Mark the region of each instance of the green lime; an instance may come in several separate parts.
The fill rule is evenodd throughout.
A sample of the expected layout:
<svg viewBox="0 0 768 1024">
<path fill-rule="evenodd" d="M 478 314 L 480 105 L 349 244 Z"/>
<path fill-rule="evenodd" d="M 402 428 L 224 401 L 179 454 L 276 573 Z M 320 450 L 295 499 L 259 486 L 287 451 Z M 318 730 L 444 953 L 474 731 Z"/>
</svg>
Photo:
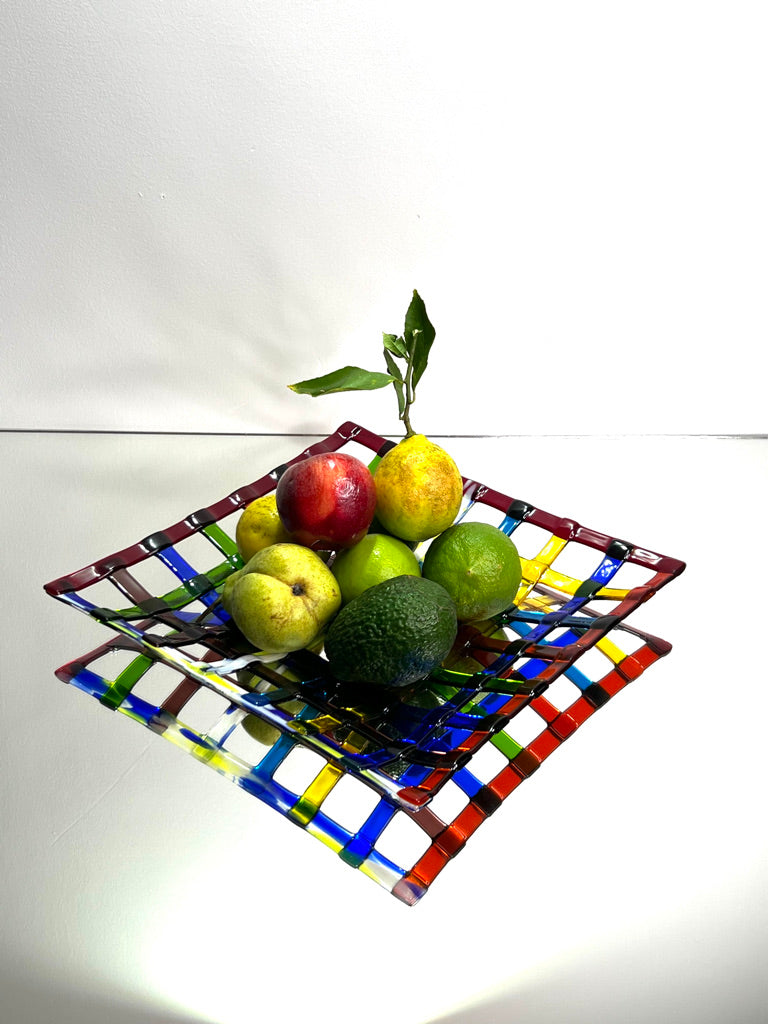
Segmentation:
<svg viewBox="0 0 768 1024">
<path fill-rule="evenodd" d="M 426 553 L 422 569 L 423 576 L 442 585 L 454 601 L 459 621 L 472 621 L 486 619 L 507 609 L 514 604 L 522 576 L 520 559 L 516 547 L 508 536 L 490 524 L 466 522 L 450 527 L 431 543 Z"/>
<path fill-rule="evenodd" d="M 421 576 L 419 561 L 409 547 L 399 539 L 382 534 L 368 534 L 354 546 L 340 553 L 336 558 L 331 568 L 341 590 L 343 603 L 348 603 L 375 585 L 398 576 Z"/>
<path fill-rule="evenodd" d="M 389 688 L 399 688 L 427 677 L 451 649 L 457 633 L 456 611 L 448 594 L 441 585 L 417 576 L 400 575 L 374 586 L 343 607 L 331 624 L 325 637 L 325 651 L 333 674 L 343 682 L 366 683 Z"/>
</svg>

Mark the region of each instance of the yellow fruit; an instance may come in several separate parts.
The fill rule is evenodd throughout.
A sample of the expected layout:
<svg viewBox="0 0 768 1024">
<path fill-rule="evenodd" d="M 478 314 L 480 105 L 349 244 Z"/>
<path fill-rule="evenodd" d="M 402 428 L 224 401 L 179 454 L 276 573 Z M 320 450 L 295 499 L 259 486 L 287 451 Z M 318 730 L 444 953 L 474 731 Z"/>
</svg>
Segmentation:
<svg viewBox="0 0 768 1024">
<path fill-rule="evenodd" d="M 275 494 L 271 493 L 255 500 L 246 506 L 236 526 L 236 544 L 243 561 L 247 562 L 257 551 L 276 543 L 290 542 L 291 536 L 282 524 L 277 511 Z"/>
<path fill-rule="evenodd" d="M 406 438 L 384 456 L 375 471 L 374 479 L 377 493 L 376 516 L 387 531 L 405 541 L 422 541 L 438 535 L 453 523 L 459 511 L 463 491 L 462 478 L 454 461 L 444 450 L 421 434 Z"/>
<path fill-rule="evenodd" d="M 272 545 L 256 553 L 243 568 L 231 574 L 225 581 L 220 591 L 221 603 L 246 639 L 257 648 L 266 652 L 285 653 L 305 648 L 313 643 L 341 605 L 341 591 L 333 574 L 317 553 L 301 545 L 285 543 Z"/>
<path fill-rule="evenodd" d="M 342 599 L 345 604 L 357 597 L 366 590 L 388 579 L 402 575 L 421 576 L 419 561 L 408 546 L 402 540 L 382 534 L 368 534 L 353 547 L 342 552 L 337 556 L 331 568 L 341 589 Z"/>
</svg>

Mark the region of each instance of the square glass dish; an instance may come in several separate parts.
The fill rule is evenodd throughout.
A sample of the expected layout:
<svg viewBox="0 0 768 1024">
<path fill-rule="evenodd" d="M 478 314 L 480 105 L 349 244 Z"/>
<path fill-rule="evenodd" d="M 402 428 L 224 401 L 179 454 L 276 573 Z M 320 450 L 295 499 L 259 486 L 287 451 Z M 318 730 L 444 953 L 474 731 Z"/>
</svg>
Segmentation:
<svg viewBox="0 0 768 1024">
<path fill-rule="evenodd" d="M 349 421 L 337 431 L 255 481 L 126 548 L 45 585 L 47 593 L 104 624 L 111 633 L 100 646 L 59 668 L 55 674 L 186 750 L 324 842 L 348 864 L 364 872 L 407 904 L 414 904 L 485 819 L 582 723 L 671 648 L 669 643 L 635 628 L 627 620 L 633 611 L 684 570 L 684 563 L 553 515 L 466 477 L 458 521 L 484 521 L 512 536 L 521 554 L 523 578 L 514 608 L 485 624 L 462 626 L 452 667 L 437 669 L 423 686 L 388 698 L 363 700 L 333 678 L 321 649 L 258 657 L 216 602 L 223 580 L 242 565 L 233 537 L 243 507 L 273 490 L 286 466 L 321 452 L 344 450 L 365 460 L 372 467 L 395 444 Z M 422 558 L 429 541 L 415 550 Z"/>
</svg>

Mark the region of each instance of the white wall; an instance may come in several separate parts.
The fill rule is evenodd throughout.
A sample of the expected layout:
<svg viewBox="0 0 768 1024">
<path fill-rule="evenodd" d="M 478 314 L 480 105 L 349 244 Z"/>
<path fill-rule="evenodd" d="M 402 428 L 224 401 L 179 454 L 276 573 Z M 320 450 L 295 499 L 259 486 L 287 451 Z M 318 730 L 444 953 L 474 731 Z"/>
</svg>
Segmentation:
<svg viewBox="0 0 768 1024">
<path fill-rule="evenodd" d="M 439 334 L 413 417 L 416 428 L 435 433 L 763 431 L 768 215 L 766 8 L 759 2 L 538 3 L 332 2 L 277 0 L 86 2 L 7 0 L 0 6 L 0 84 L 2 91 L 0 328 L 3 390 L 0 427 L 321 432 L 350 417 L 388 434 L 398 432 L 392 391 L 313 400 L 289 394 L 285 384 L 350 362 L 378 366 L 381 330 L 399 330 L 412 287 L 421 291 Z"/>
</svg>

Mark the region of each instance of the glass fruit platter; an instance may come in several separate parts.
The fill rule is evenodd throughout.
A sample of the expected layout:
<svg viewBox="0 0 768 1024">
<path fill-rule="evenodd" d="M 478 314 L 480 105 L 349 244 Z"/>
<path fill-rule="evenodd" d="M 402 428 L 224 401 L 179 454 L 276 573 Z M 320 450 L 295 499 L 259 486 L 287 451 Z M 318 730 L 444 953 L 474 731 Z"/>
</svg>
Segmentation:
<svg viewBox="0 0 768 1024">
<path fill-rule="evenodd" d="M 100 646 L 57 669 L 56 676 L 162 736 L 234 782 L 330 847 L 344 862 L 374 879 L 406 904 L 414 905 L 477 829 L 539 765 L 597 710 L 672 648 L 669 643 L 631 626 L 627 617 L 685 569 L 684 563 L 558 517 L 466 477 L 458 521 L 486 521 L 514 538 L 522 559 L 523 577 L 514 608 L 483 624 L 462 625 L 452 666 L 435 670 L 425 684 L 383 697 L 364 697 L 333 678 L 320 646 L 286 655 L 256 655 L 217 602 L 223 581 L 243 564 L 232 537 L 244 506 L 273 490 L 286 467 L 321 452 L 346 450 L 374 466 L 395 443 L 349 421 L 329 436 L 250 484 L 121 550 L 45 585 L 46 593 L 102 623 L 111 632 Z M 415 548 L 420 559 L 430 542 Z"/>
</svg>

